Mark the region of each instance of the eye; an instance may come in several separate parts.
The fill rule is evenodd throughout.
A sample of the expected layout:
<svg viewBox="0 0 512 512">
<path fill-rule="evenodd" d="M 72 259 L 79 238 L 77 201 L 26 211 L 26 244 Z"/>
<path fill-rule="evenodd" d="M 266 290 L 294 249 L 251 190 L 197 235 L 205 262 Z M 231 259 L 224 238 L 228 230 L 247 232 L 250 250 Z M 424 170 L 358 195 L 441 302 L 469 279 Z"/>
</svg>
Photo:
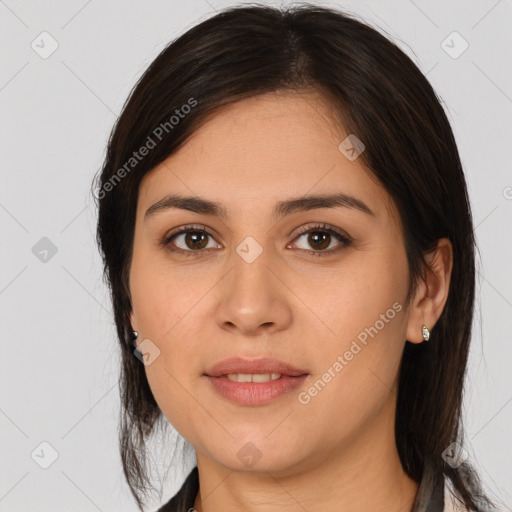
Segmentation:
<svg viewBox="0 0 512 512">
<path fill-rule="evenodd" d="M 301 248 L 299 244 L 299 248 L 319 256 L 335 253 L 344 248 L 350 246 L 351 240 L 348 236 L 341 233 L 333 228 L 323 224 L 322 225 L 308 226 L 302 230 L 298 237 L 295 238 L 294 245 L 298 245 L 296 241 L 305 238 L 305 242 Z M 337 241 L 338 243 L 333 249 L 331 244 Z M 307 243 L 310 247 L 304 247 Z"/>
<path fill-rule="evenodd" d="M 221 248 L 222 246 L 213 241 L 213 236 L 204 229 L 204 227 L 188 226 L 184 226 L 183 228 L 170 234 L 165 236 L 161 243 L 172 252 L 176 252 L 188 255 L 196 255 L 208 249 Z"/>
<path fill-rule="evenodd" d="M 329 255 L 351 245 L 351 240 L 348 236 L 325 224 L 319 225 L 307 226 L 296 236 L 292 245 L 308 252 L 316 256 Z M 220 244 L 216 243 L 212 235 L 202 226 L 197 226 L 189 225 L 182 228 L 167 235 L 161 240 L 161 244 L 172 252 L 179 253 L 188 256 L 200 256 L 211 249 L 219 249 L 223 247 Z M 309 244 L 309 248 L 297 244 L 297 240 L 304 238 L 306 244 Z M 331 245 L 336 242 L 338 243 L 333 249 Z"/>
</svg>

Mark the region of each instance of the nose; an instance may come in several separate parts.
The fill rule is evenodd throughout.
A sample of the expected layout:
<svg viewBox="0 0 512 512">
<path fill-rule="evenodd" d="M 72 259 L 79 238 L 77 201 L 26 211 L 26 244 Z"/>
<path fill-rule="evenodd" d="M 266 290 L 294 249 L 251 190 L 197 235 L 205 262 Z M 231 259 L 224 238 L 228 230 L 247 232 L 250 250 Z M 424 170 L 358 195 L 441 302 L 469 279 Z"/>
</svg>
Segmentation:
<svg viewBox="0 0 512 512">
<path fill-rule="evenodd" d="M 233 267 L 226 277 L 219 283 L 218 296 L 218 302 L 215 313 L 216 321 L 220 328 L 235 333 L 239 333 L 246 336 L 268 335 L 288 328 L 292 321 L 292 313 L 290 301 L 291 292 L 277 275 L 277 261 L 273 262 L 269 251 L 264 250 L 254 261 L 249 262 L 235 252 L 231 258 Z"/>
</svg>

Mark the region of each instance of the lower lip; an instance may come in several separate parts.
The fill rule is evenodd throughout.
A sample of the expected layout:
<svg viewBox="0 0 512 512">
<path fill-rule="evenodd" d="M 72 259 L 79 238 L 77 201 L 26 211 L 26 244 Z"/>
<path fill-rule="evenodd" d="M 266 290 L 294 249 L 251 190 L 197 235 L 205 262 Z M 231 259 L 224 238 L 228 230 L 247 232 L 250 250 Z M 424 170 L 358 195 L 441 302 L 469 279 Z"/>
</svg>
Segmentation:
<svg viewBox="0 0 512 512">
<path fill-rule="evenodd" d="M 264 405 L 273 401 L 279 397 L 297 388 L 303 383 L 307 376 L 305 375 L 294 377 L 283 375 L 278 379 L 262 383 L 246 382 L 235 382 L 230 380 L 226 377 L 215 377 L 207 376 L 207 378 L 217 393 L 230 400 L 241 405 L 252 406 Z"/>
</svg>

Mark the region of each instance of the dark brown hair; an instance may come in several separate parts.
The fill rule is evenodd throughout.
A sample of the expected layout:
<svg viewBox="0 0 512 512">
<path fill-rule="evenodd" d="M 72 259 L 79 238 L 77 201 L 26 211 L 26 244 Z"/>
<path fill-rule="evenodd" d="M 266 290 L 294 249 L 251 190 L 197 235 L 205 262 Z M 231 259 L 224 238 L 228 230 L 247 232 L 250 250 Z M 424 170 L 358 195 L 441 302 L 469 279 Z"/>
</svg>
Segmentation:
<svg viewBox="0 0 512 512">
<path fill-rule="evenodd" d="M 304 4 L 280 8 L 258 5 L 229 8 L 199 24 L 168 45 L 150 65 L 134 87 L 111 133 L 95 196 L 99 201 L 97 239 L 104 262 L 104 277 L 110 288 L 122 360 L 120 387 L 122 403 L 120 430 L 120 452 L 127 481 L 141 511 L 150 483 L 146 473 L 146 442 L 162 414 L 148 385 L 143 364 L 135 357 L 131 342 L 129 273 L 139 184 L 144 175 L 183 145 L 195 130 L 224 105 L 273 90 L 319 90 L 334 109 L 347 133 L 354 133 L 366 146 L 360 157 L 394 201 L 400 216 L 410 274 L 409 299 L 413 296 L 418 280 L 426 274 L 425 254 L 433 249 L 438 239 L 445 236 L 452 242 L 454 261 L 448 300 L 427 344 L 406 344 L 400 367 L 395 432 L 400 461 L 408 475 L 419 482 L 427 464 L 451 479 L 457 496 L 471 510 L 483 510 L 488 501 L 478 489 L 476 473 L 467 462 L 455 469 L 446 463 L 441 454 L 454 440 L 462 444 L 461 406 L 473 315 L 475 284 L 475 245 L 471 213 L 463 170 L 449 121 L 433 88 L 411 59 L 387 38 L 349 13 Z M 151 148 L 139 159 L 141 147 Z"/>
</svg>

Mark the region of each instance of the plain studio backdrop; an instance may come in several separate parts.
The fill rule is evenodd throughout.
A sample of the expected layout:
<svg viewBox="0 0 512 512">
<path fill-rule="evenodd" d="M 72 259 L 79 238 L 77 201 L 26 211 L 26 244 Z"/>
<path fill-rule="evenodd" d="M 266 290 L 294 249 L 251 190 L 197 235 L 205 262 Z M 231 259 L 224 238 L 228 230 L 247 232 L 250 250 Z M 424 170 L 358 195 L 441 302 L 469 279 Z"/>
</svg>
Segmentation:
<svg viewBox="0 0 512 512">
<path fill-rule="evenodd" d="M 108 136 L 129 91 L 145 68 L 169 41 L 224 7 L 238 3 L 215 0 L 159 1 L 84 0 L 39 2 L 4 0 L 0 2 L 1 67 L 0 72 L 1 159 L 0 212 L 0 326 L 3 351 L 0 360 L 0 509 L 4 512 L 28 511 L 138 511 L 124 481 L 117 447 L 119 358 L 108 292 L 101 278 L 101 260 L 95 244 L 96 210 L 89 192 L 91 181 L 101 165 Z M 464 415 L 469 454 L 490 492 L 512 507 L 512 388 L 511 384 L 512 248 L 512 169 L 510 163 L 512 127 L 512 2 L 508 0 L 454 1 L 376 1 L 316 2 L 355 13 L 394 40 L 416 62 L 440 96 L 453 127 L 468 183 L 481 259 L 478 263 L 476 313 L 464 404 Z M 194 460 L 190 458 L 167 475 L 162 502 L 174 494 Z M 164 469 L 172 448 L 172 440 L 167 440 L 168 450 L 155 446 L 154 467 Z"/>
</svg>

